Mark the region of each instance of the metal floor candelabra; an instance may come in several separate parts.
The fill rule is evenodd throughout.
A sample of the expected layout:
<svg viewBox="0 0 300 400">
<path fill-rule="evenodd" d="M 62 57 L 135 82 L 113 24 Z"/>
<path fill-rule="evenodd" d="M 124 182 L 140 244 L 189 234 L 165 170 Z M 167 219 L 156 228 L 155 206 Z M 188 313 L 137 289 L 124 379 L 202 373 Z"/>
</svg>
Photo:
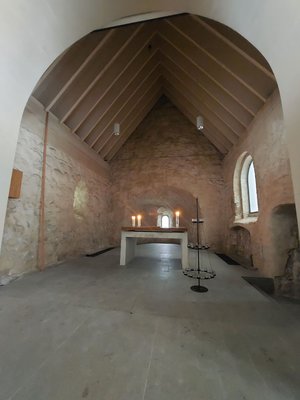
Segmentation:
<svg viewBox="0 0 300 400">
<path fill-rule="evenodd" d="M 210 261 L 209 246 L 206 244 L 200 243 L 200 231 L 199 227 L 204 221 L 199 218 L 199 202 L 197 197 L 196 200 L 196 214 L 197 218 L 191 221 L 196 224 L 197 240 L 196 245 L 190 244 L 188 247 L 191 249 L 196 251 L 196 260 L 197 267 L 193 268 L 188 268 L 183 271 L 184 275 L 197 280 L 197 285 L 191 286 L 191 290 L 199 293 L 203 293 L 209 291 L 205 286 L 201 286 L 201 280 L 213 279 L 216 275 L 215 271 L 212 269 Z M 204 259 L 204 255 L 206 255 L 205 266 L 203 264 Z M 202 239 L 206 239 L 203 236 Z"/>
</svg>

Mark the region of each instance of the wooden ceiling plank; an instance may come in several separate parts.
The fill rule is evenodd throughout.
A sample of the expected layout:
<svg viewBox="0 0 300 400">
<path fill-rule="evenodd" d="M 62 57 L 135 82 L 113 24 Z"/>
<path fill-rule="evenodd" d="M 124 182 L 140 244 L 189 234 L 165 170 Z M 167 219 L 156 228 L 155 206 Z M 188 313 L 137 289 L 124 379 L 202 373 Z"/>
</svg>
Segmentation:
<svg viewBox="0 0 300 400">
<path fill-rule="evenodd" d="M 164 89 L 164 93 L 165 95 L 178 110 L 194 125 L 195 125 L 196 115 L 194 115 L 191 111 L 191 109 L 187 109 L 183 104 L 181 104 L 179 100 L 166 89 Z M 203 132 L 203 133 L 206 137 L 217 149 L 217 150 L 223 154 L 227 154 L 228 150 L 215 136 L 208 131 L 207 126 Z"/>
<path fill-rule="evenodd" d="M 177 92 L 182 93 L 182 97 L 183 97 L 190 101 L 198 111 L 198 115 L 202 115 L 205 121 L 209 120 L 211 124 L 223 134 L 232 144 L 237 144 L 239 137 L 227 127 L 220 119 L 216 117 L 216 115 L 210 112 L 205 105 L 198 101 L 198 99 L 181 84 L 180 81 L 176 81 L 169 73 L 168 76 L 165 80 L 165 86 L 168 87 L 167 85 L 171 85 L 174 91 Z"/>
<path fill-rule="evenodd" d="M 147 92 L 147 93 L 156 85 L 159 80 L 161 73 L 160 69 L 157 67 L 148 77 L 144 79 L 134 92 L 129 96 L 127 101 L 121 109 L 116 111 L 116 113 L 111 121 L 120 123 L 121 128 L 122 130 L 122 124 L 124 119 L 128 114 L 132 113 L 135 108 L 135 106 L 140 104 L 141 99 L 144 97 L 144 93 Z M 103 131 L 99 132 L 97 140 L 94 143 L 92 147 L 94 148 L 96 152 L 100 152 L 102 148 L 106 145 L 107 141 L 113 136 L 113 123 L 109 126 Z"/>
<path fill-rule="evenodd" d="M 197 107 L 191 102 L 189 98 L 186 97 L 183 93 L 179 91 L 175 88 L 168 82 L 164 80 L 163 88 L 173 95 L 174 98 L 180 99 L 180 103 L 186 108 L 192 110 L 193 114 L 198 115 L 199 115 L 199 111 Z M 203 115 L 205 119 L 205 124 L 211 132 L 214 132 L 215 136 L 218 136 L 220 141 L 229 149 L 233 146 L 233 144 L 216 126 L 212 124 L 211 120 L 207 118 Z M 205 131 L 205 126 L 204 129 Z"/>
<path fill-rule="evenodd" d="M 198 46 L 190 39 L 185 35 L 179 31 L 172 25 L 164 21 L 160 26 L 160 35 L 167 40 L 192 60 L 204 70 L 208 71 L 209 75 L 229 92 L 233 94 L 238 100 L 255 114 L 262 106 L 265 102 L 265 99 L 261 99 L 242 83 L 235 77 L 211 58 Z"/>
<path fill-rule="evenodd" d="M 46 108 L 61 89 L 65 85 L 80 66 L 93 50 L 98 46 L 108 33 L 108 31 L 94 32 L 84 37 L 74 44 L 59 56 L 51 65 L 42 77 L 40 81 L 34 90 L 33 95 Z"/>
<path fill-rule="evenodd" d="M 197 91 L 195 91 L 193 87 L 188 87 L 169 70 L 166 70 L 166 74 L 163 73 L 164 79 L 175 87 L 179 92 L 183 92 L 185 97 L 190 99 L 190 102 L 192 102 L 198 110 L 198 115 L 202 115 L 203 117 L 208 119 L 217 126 L 219 130 L 223 133 L 232 144 L 236 144 L 240 136 L 231 129 L 229 125 L 228 125 L 212 110 L 208 107 L 206 103 L 201 101 L 198 96 Z"/>
<path fill-rule="evenodd" d="M 79 67 L 73 74 L 70 78 L 61 88 L 58 92 L 45 108 L 46 112 L 50 111 L 61 97 L 71 85 L 75 80 L 78 76 L 84 69 L 87 65 L 99 51 L 103 46 L 109 39 L 113 34 L 113 30 L 109 30 L 104 37 L 93 50 L 85 59 L 81 64 Z"/>
<path fill-rule="evenodd" d="M 207 42 L 202 40 L 202 36 L 204 36 L 204 32 L 197 34 L 199 30 L 199 25 L 197 26 L 195 31 L 193 24 L 195 20 L 186 18 L 188 16 L 183 16 L 173 19 L 167 19 L 166 23 L 174 28 L 179 33 L 196 46 L 203 54 L 229 74 L 249 91 L 264 103 L 265 103 L 267 99 L 274 89 L 274 81 L 262 74 L 261 71 L 255 68 L 255 71 L 251 64 L 242 58 L 236 59 L 235 54 L 230 54 L 229 60 L 226 56 L 226 52 L 224 51 L 221 58 L 219 54 L 224 49 L 224 45 L 215 51 L 210 48 L 212 43 L 213 37 L 207 38 Z M 269 83 L 267 93 L 263 90 L 260 89 L 267 83 Z M 230 58 L 235 58 L 233 63 Z M 229 53 L 229 47 L 225 50 Z"/>
<path fill-rule="evenodd" d="M 200 24 L 225 43 L 232 48 L 241 55 L 249 62 L 253 64 L 256 68 L 260 69 L 263 73 L 275 82 L 276 82 L 276 79 L 274 75 L 271 70 L 267 68 L 259 62 L 251 55 L 238 46 L 232 41 L 218 31 L 198 16 L 192 15 L 191 18 L 193 18 L 196 22 Z"/>
<path fill-rule="evenodd" d="M 203 17 L 199 17 L 207 23 L 210 26 L 231 42 L 235 44 L 238 48 L 242 49 L 245 53 L 250 55 L 254 59 L 272 73 L 272 70 L 268 62 L 258 49 L 253 46 L 246 38 L 240 35 L 240 34 L 229 27 L 223 24 L 211 19 Z"/>
<path fill-rule="evenodd" d="M 142 122 L 161 96 L 162 94 L 161 84 L 158 84 L 157 87 L 152 90 L 152 94 L 150 96 L 149 94 L 144 96 L 145 101 L 141 101 L 141 106 L 138 104 L 136 104 L 136 108 L 123 124 L 124 128 L 124 133 L 117 137 L 114 136 L 100 154 L 105 160 L 110 161 L 119 150 L 122 146 L 135 130 L 140 123 Z"/>
<path fill-rule="evenodd" d="M 248 125 L 238 116 L 236 112 L 235 112 L 220 100 L 220 98 L 215 96 L 213 92 L 208 90 L 206 86 L 194 75 L 192 74 L 190 70 L 184 69 L 184 66 L 179 63 L 175 64 L 173 60 L 166 55 L 162 55 L 161 58 L 163 64 L 168 66 L 172 66 L 173 69 L 176 68 L 180 74 L 183 73 L 192 80 L 199 89 L 202 94 L 208 98 L 217 105 L 218 108 L 222 108 L 226 113 L 230 115 L 230 118 L 234 121 L 236 121 L 232 123 L 237 126 L 237 130 L 241 130 L 242 131 L 247 128 Z M 252 117 L 248 119 L 252 122 Z"/>
<path fill-rule="evenodd" d="M 192 104 L 187 103 L 169 90 L 164 87 L 164 93 L 170 100 L 178 109 L 180 111 L 188 118 L 193 125 L 195 125 L 197 111 Z M 211 136 L 210 135 L 214 136 L 214 139 L 219 143 L 221 148 L 227 152 L 233 145 L 227 141 L 224 137 L 217 132 L 213 131 L 214 130 L 208 131 L 207 124 L 202 132 L 207 138 L 209 141 Z"/>
<path fill-rule="evenodd" d="M 207 90 L 212 93 L 231 108 L 232 112 L 242 120 L 244 124 L 249 125 L 256 113 L 249 108 L 238 98 L 234 94 L 228 90 L 206 70 L 201 67 L 197 62 L 190 57 L 181 49 L 160 34 L 161 41 L 160 46 L 161 52 L 175 63 L 179 64 L 192 75 L 194 75 L 203 87 Z"/>
<path fill-rule="evenodd" d="M 152 42 L 155 42 L 154 37 L 156 34 L 156 30 L 154 30 L 154 25 L 144 24 L 143 28 L 136 39 L 130 43 L 126 48 L 126 51 L 122 51 L 119 56 L 114 62 L 112 66 L 103 73 L 100 79 L 86 96 L 85 101 L 79 104 L 65 122 L 70 127 L 72 132 L 76 132 L 83 123 L 89 116 L 101 101 L 111 88 L 125 72 L 131 64 L 135 63 L 142 51 L 147 47 L 149 51 L 156 52 Z M 149 50 L 149 44 L 151 41 L 151 50 Z"/>
<path fill-rule="evenodd" d="M 117 29 L 112 29 L 110 34 L 103 42 L 101 47 L 86 64 L 68 87 L 60 97 L 51 110 L 61 122 L 63 120 L 64 116 L 82 94 L 92 83 L 97 76 L 106 66 L 114 55 L 133 33 L 137 29 L 137 25 L 125 25 L 127 26 L 122 26 Z"/>
<path fill-rule="evenodd" d="M 136 28 L 127 38 L 116 51 L 112 53 L 110 59 L 103 68 L 99 71 L 91 82 L 76 100 L 61 119 L 61 122 L 65 122 L 68 117 L 69 117 L 76 108 L 78 104 L 84 100 L 86 96 L 92 89 L 103 75 L 113 64 L 119 56 L 136 37 L 141 32 L 142 28 L 145 24 L 139 24 Z"/>
<path fill-rule="evenodd" d="M 174 64 L 171 60 L 164 56 L 162 56 L 161 60 L 163 67 L 172 73 L 177 79 L 181 80 L 183 84 L 187 85 L 202 102 L 213 112 L 221 119 L 239 136 L 245 131 L 246 127 L 242 124 L 221 104 L 198 84 L 198 81 L 193 79 L 185 70 L 181 69 L 179 65 Z"/>
<path fill-rule="evenodd" d="M 84 140 L 88 138 L 96 127 L 106 115 L 111 107 L 116 103 L 118 103 L 120 98 L 124 97 L 124 93 L 129 90 L 133 90 L 137 84 L 137 80 L 142 79 L 144 73 L 145 73 L 153 66 L 157 64 L 156 55 L 157 57 L 157 51 L 149 53 L 145 47 L 133 64 L 130 64 L 124 71 L 117 81 L 112 85 L 110 89 L 93 110 L 77 130 L 79 137 Z"/>
<path fill-rule="evenodd" d="M 109 107 L 105 110 L 103 112 L 97 123 L 89 133 L 85 140 L 90 146 L 94 146 L 99 137 L 99 131 L 100 133 L 104 132 L 107 127 L 112 124 L 114 120 L 117 113 L 125 107 L 128 102 L 131 98 L 145 81 L 149 78 L 159 66 L 158 62 L 154 56 L 152 56 L 145 65 L 135 77 L 123 89 L 118 95 L 109 101 Z"/>
<path fill-rule="evenodd" d="M 125 135 L 122 137 L 120 141 L 115 143 L 110 149 L 110 150 L 105 157 L 105 159 L 109 162 L 113 159 L 120 149 L 134 132 L 136 129 L 150 112 L 157 102 L 162 95 L 162 94 L 161 87 L 156 94 L 154 94 L 153 98 L 144 108 L 139 115 L 138 113 L 135 118 L 131 124 L 127 127 Z"/>
</svg>

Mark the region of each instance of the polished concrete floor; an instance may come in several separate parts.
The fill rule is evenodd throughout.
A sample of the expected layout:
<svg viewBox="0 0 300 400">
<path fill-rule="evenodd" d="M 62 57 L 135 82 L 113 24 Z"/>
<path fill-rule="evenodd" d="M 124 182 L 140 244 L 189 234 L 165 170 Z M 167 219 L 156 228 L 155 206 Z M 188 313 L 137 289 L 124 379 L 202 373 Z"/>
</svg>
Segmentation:
<svg viewBox="0 0 300 400">
<path fill-rule="evenodd" d="M 204 294 L 193 293 L 189 288 L 193 281 L 183 275 L 180 269 L 179 248 L 175 245 L 138 245 L 138 256 L 126 267 L 119 267 L 119 249 L 114 250 L 94 258 L 83 258 L 48 269 L 42 273 L 32 273 L 0 289 L 0 312 L 1 324 L 0 347 L 0 399 L 27 400 L 199 400 L 300 400 L 300 336 L 299 305 L 277 302 L 253 288 L 241 276 L 252 274 L 241 267 L 228 265 L 213 254 L 210 258 L 217 273 L 217 278 L 204 282 L 210 291 Z"/>
</svg>

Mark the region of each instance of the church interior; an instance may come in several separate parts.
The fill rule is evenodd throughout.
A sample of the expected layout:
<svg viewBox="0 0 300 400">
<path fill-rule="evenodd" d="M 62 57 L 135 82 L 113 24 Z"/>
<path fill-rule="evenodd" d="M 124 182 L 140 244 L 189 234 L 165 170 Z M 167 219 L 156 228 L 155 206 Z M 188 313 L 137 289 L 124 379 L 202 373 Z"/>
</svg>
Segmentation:
<svg viewBox="0 0 300 400">
<path fill-rule="evenodd" d="M 209 13 L 178 11 L 150 17 L 121 19 L 117 22 L 83 30 L 38 73 L 33 74 L 31 90 L 24 91 L 16 127 L 16 141 L 7 177 L 0 262 L 1 369 L 0 400 L 34 399 L 105 399 L 109 400 L 228 399 L 297 400 L 300 396 L 298 374 L 300 362 L 299 352 L 300 254 L 297 212 L 300 203 L 297 173 L 297 145 L 292 143 L 291 112 L 286 111 L 286 90 L 268 57 L 236 29 Z"/>
</svg>

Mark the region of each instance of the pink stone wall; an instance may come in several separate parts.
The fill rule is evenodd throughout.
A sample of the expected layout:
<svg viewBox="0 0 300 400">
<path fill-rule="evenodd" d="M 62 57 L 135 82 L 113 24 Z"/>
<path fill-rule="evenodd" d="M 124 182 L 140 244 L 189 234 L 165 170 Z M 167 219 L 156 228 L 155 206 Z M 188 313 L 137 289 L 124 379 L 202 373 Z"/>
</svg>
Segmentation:
<svg viewBox="0 0 300 400">
<path fill-rule="evenodd" d="M 222 158 L 220 154 L 208 140 L 171 104 L 163 98 L 154 108 L 140 125 L 111 163 L 113 208 L 114 212 L 115 241 L 119 243 L 121 226 L 128 226 L 131 222 L 131 215 L 136 215 L 140 213 L 143 217 L 143 224 L 153 226 L 157 225 L 157 210 L 161 207 L 168 208 L 173 211 L 181 210 L 180 225 L 187 226 L 189 231 L 189 241 L 195 241 L 195 227 L 190 220 L 195 217 L 195 199 L 198 195 L 201 208 L 201 215 L 205 220 L 203 241 L 207 242 L 215 249 L 220 249 L 222 241 L 223 214 L 221 208 L 223 192 L 222 163 Z"/>
<path fill-rule="evenodd" d="M 277 205 L 294 203 L 294 199 L 286 141 L 282 110 L 279 94 L 277 90 L 259 113 L 251 125 L 245 138 L 231 150 L 224 160 L 224 179 L 225 183 L 224 194 L 224 211 L 225 217 L 224 248 L 227 253 L 232 252 L 232 248 L 230 228 L 235 227 L 234 218 L 233 178 L 236 162 L 240 155 L 246 151 L 252 156 L 255 167 L 259 205 L 259 213 L 257 222 L 239 224 L 250 232 L 251 240 L 250 248 L 245 249 L 245 255 L 252 253 L 254 266 L 258 268 L 264 275 L 269 276 L 280 275 L 284 270 L 284 263 L 277 256 L 276 247 L 281 245 L 277 240 L 278 232 L 272 230 L 272 212 Z"/>
</svg>

